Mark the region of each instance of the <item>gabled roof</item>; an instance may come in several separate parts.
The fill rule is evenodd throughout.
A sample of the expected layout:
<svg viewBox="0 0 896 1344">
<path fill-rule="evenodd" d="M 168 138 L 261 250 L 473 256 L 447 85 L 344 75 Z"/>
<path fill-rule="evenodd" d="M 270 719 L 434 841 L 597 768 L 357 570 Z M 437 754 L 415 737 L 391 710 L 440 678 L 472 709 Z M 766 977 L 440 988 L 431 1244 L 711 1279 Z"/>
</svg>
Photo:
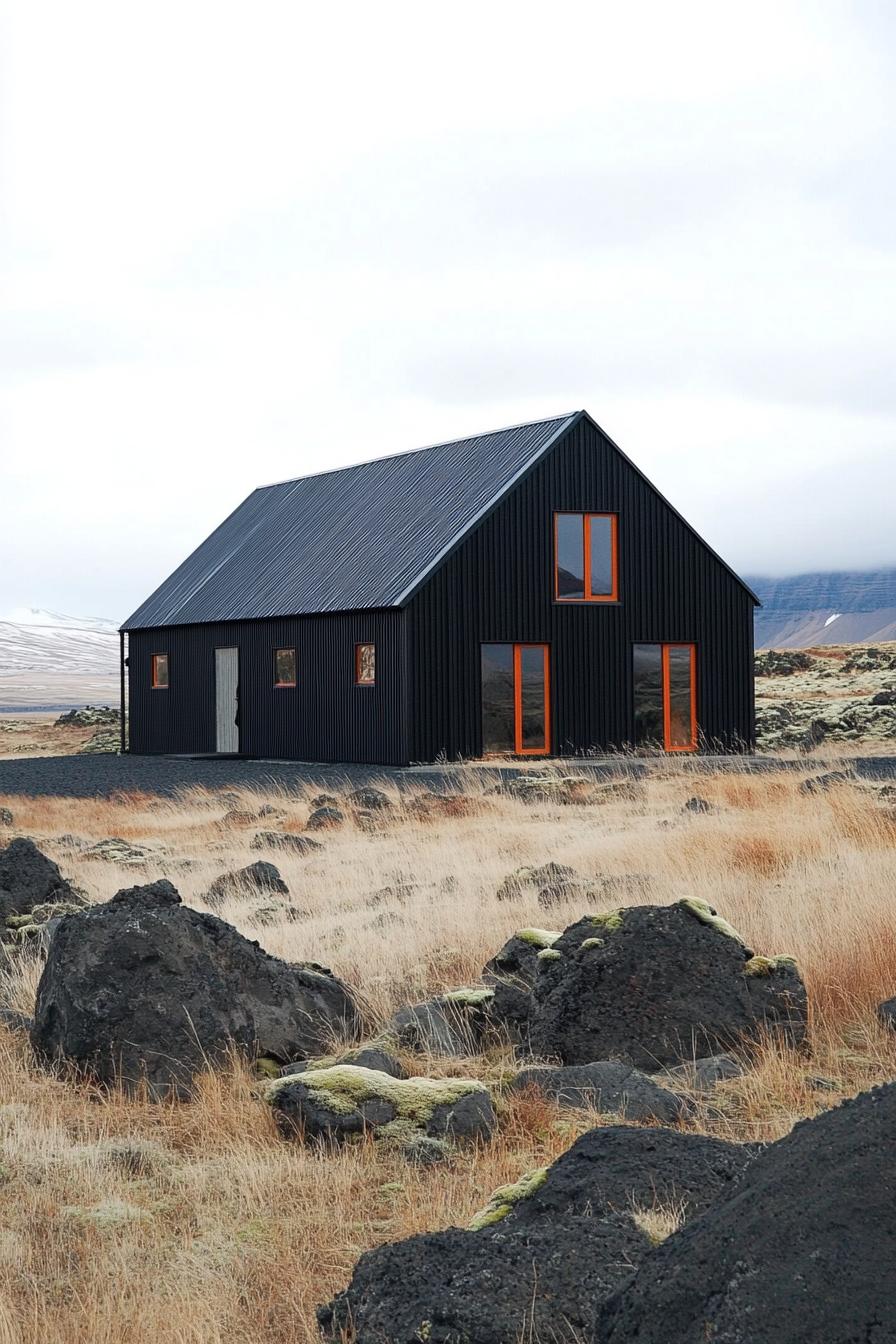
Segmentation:
<svg viewBox="0 0 896 1344">
<path fill-rule="evenodd" d="M 584 419 L 603 432 L 583 410 L 259 488 L 252 493 L 123 624 L 123 630 L 402 606 L 460 541 L 573 425 Z M 758 604 L 758 598 L 673 508 L 668 506 Z M 639 468 L 608 440 L 636 472 L 646 480 Z"/>
<path fill-rule="evenodd" d="M 512 427 L 256 489 L 122 625 L 127 629 L 400 606 L 462 537 L 578 418 L 580 412 Z"/>
</svg>

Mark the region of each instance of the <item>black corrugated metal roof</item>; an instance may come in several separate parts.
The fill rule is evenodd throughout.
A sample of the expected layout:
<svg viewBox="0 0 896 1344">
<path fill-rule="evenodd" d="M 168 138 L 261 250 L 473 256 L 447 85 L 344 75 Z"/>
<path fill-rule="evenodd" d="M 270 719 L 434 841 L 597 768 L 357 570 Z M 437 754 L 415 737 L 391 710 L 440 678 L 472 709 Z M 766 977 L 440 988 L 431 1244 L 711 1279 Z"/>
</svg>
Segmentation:
<svg viewBox="0 0 896 1344">
<path fill-rule="evenodd" d="M 123 624 L 124 630 L 220 621 L 400 606 L 462 537 L 583 413 L 576 412 L 256 489 Z"/>
</svg>

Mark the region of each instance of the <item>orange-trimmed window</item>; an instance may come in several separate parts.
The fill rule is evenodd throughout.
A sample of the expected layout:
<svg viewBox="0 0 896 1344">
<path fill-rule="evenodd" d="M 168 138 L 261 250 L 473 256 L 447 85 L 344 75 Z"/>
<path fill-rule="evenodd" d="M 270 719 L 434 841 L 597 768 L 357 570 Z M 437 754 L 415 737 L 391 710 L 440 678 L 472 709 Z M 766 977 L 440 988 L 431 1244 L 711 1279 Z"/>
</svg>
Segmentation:
<svg viewBox="0 0 896 1344">
<path fill-rule="evenodd" d="M 153 689 L 169 689 L 169 661 L 167 653 L 157 653 L 152 655 L 151 662 L 151 685 Z"/>
<path fill-rule="evenodd" d="M 556 601 L 585 602 L 614 602 L 618 600 L 618 515 L 611 513 L 579 513 L 559 512 L 554 515 L 555 594 Z"/>
<path fill-rule="evenodd" d="M 296 672 L 296 648 L 280 648 L 275 650 L 275 687 L 286 688 L 295 687 L 297 683 Z"/>
<path fill-rule="evenodd" d="M 634 645 L 634 701 L 636 745 L 647 748 L 658 747 L 668 752 L 692 752 L 698 749 L 696 666 L 696 646 L 691 643 L 640 643 Z"/>
<path fill-rule="evenodd" d="M 483 754 L 548 755 L 550 750 L 550 653 L 548 644 L 496 644 L 484 643 L 481 647 L 481 689 Z"/>
<path fill-rule="evenodd" d="M 371 643 L 363 643 L 355 645 L 355 684 L 359 686 L 375 686 L 376 662 L 375 645 Z"/>
</svg>

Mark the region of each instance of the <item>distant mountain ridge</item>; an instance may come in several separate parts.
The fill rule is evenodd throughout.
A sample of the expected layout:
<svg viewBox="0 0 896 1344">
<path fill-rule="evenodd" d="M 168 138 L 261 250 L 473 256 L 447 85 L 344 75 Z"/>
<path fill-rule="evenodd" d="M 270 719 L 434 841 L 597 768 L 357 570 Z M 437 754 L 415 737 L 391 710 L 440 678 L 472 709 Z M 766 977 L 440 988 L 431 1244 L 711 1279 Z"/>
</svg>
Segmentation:
<svg viewBox="0 0 896 1344">
<path fill-rule="evenodd" d="M 896 566 L 868 571 L 816 572 L 784 578 L 746 577 L 745 581 L 764 604 L 755 617 L 755 643 L 758 648 L 783 647 L 795 648 L 822 645 L 882 642 L 896 640 Z"/>
</svg>

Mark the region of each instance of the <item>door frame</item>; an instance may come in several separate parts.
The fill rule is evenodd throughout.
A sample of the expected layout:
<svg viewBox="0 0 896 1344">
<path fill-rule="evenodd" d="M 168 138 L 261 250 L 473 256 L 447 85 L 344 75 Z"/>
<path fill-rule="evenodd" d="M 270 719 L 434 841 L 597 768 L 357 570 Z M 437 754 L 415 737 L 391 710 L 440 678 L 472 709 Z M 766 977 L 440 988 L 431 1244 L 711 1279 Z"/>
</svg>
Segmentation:
<svg viewBox="0 0 896 1344">
<path fill-rule="evenodd" d="M 215 717 L 215 754 L 222 755 L 240 755 L 241 737 L 241 729 L 238 719 L 240 699 L 240 649 L 238 645 L 214 646 L 214 695 Z M 236 674 L 234 689 L 234 699 L 235 715 L 233 723 L 236 739 L 235 750 L 222 749 L 219 743 L 219 688 L 218 653 L 233 653 L 235 657 Z"/>
<path fill-rule="evenodd" d="M 698 750 L 697 693 L 697 644 L 690 641 L 667 641 L 661 643 L 663 711 L 664 750 L 668 753 L 692 753 Z M 687 648 L 690 654 L 690 742 L 685 745 L 671 745 L 671 679 L 669 653 L 671 648 Z"/>
<path fill-rule="evenodd" d="M 551 645 L 544 641 L 482 640 L 480 644 L 479 668 L 480 672 L 479 699 L 479 717 L 481 730 L 483 707 L 482 675 L 482 647 L 490 645 L 508 645 L 512 649 L 514 709 L 514 747 L 505 755 L 524 756 L 549 756 L 551 749 L 551 704 L 550 661 Z M 527 747 L 522 746 L 522 650 L 528 648 L 542 649 L 543 660 L 544 708 L 544 747 Z"/>
</svg>

